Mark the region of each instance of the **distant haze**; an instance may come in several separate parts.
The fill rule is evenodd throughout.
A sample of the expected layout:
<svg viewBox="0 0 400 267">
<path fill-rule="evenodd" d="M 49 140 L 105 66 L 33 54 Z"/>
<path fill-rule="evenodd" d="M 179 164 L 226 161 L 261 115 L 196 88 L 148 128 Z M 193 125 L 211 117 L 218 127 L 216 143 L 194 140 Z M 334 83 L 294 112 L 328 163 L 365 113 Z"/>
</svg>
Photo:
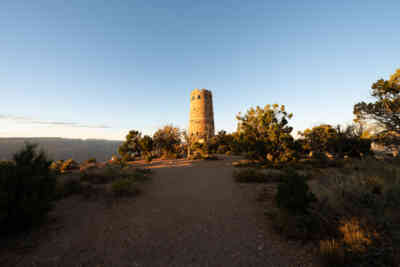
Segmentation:
<svg viewBox="0 0 400 267">
<path fill-rule="evenodd" d="M 56 160 L 72 158 L 76 161 L 82 162 L 83 161 L 93 157 L 100 161 L 104 161 L 110 159 L 112 155 L 117 153 L 118 146 L 122 143 L 119 141 L 115 141 L 95 139 L 89 139 L 85 140 L 81 139 L 48 138 L 47 138 L 0 138 L 0 160 L 7 160 L 12 159 L 13 154 L 22 148 L 25 142 L 35 143 L 36 144 L 47 153 L 52 160 Z"/>
</svg>

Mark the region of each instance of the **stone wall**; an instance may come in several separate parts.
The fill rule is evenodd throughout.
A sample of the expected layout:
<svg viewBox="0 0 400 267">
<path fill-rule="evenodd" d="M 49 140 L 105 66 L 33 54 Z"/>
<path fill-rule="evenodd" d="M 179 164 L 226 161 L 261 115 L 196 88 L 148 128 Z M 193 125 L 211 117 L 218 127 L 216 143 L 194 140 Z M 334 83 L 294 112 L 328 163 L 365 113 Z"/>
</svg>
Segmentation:
<svg viewBox="0 0 400 267">
<path fill-rule="evenodd" d="M 200 90 L 196 88 L 191 92 L 190 97 L 190 111 L 189 134 L 190 134 L 200 139 L 208 138 L 214 136 L 215 132 L 214 125 L 214 119 L 213 108 L 212 95 L 211 91 L 204 89 Z"/>
</svg>

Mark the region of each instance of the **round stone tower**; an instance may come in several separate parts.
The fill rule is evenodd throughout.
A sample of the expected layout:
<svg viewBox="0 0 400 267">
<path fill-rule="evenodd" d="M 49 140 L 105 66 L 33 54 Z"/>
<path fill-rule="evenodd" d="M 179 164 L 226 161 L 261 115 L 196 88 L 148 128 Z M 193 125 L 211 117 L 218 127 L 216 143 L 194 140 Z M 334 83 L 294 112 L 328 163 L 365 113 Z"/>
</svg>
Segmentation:
<svg viewBox="0 0 400 267">
<path fill-rule="evenodd" d="M 199 141 L 207 139 L 213 136 L 215 132 L 214 125 L 214 119 L 213 108 L 212 95 L 211 91 L 204 89 L 200 90 L 196 88 L 191 92 L 190 97 L 190 112 L 189 131 L 189 135 L 191 135 L 198 139 Z"/>
</svg>

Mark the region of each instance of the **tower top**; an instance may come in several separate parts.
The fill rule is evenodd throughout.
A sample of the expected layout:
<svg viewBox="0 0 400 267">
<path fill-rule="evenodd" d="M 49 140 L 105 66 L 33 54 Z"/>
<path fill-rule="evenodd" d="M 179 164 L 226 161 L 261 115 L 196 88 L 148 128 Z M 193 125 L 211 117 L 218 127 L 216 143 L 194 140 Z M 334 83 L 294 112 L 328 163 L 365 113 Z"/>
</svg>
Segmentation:
<svg viewBox="0 0 400 267">
<path fill-rule="evenodd" d="M 211 90 L 209 90 L 205 88 L 199 89 L 200 88 L 196 88 L 191 91 L 191 95 L 198 93 L 201 94 L 208 94 L 212 95 L 212 94 Z"/>
</svg>

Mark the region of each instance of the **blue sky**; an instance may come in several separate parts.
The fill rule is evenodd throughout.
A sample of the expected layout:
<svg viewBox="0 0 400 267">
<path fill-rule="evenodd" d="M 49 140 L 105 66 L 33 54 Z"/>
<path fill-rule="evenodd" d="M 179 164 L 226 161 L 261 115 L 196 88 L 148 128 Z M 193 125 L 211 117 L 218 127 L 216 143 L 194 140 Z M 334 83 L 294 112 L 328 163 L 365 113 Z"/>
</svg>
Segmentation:
<svg viewBox="0 0 400 267">
<path fill-rule="evenodd" d="M 321 123 L 350 123 L 353 117 L 352 108 L 356 102 L 368 99 L 371 84 L 379 78 L 388 78 L 400 65 L 400 21 L 399 17 L 400 1 L 307 1 L 289 0 L 275 1 L 214 1 L 164 1 L 145 0 L 141 1 L 40 0 L 34 1 L 2 0 L 0 4 L 0 137 L 13 136 L 55 136 L 81 138 L 123 139 L 129 129 L 137 129 L 149 135 L 167 122 L 187 129 L 189 117 L 189 92 L 195 88 L 207 88 L 213 91 L 216 128 L 232 131 L 236 128 L 235 115 L 253 106 L 277 103 L 286 105 L 287 110 L 295 114 L 291 123 L 297 131 Z"/>
</svg>

